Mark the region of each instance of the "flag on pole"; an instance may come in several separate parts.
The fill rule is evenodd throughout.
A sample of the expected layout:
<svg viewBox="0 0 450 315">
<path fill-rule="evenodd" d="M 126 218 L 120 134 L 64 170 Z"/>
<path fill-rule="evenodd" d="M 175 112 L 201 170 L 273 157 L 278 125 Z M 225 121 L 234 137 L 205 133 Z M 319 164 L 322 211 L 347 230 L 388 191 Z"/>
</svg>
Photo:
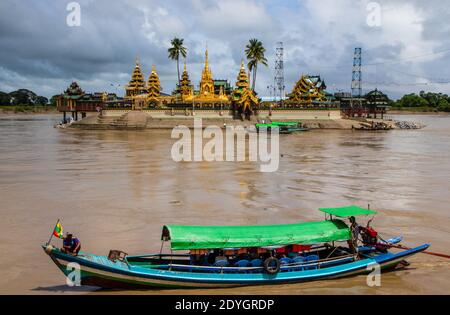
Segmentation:
<svg viewBox="0 0 450 315">
<path fill-rule="evenodd" d="M 62 239 L 63 239 L 63 228 L 60 222 L 58 221 L 54 229 L 53 234 L 54 236 L 59 238 Z"/>
</svg>

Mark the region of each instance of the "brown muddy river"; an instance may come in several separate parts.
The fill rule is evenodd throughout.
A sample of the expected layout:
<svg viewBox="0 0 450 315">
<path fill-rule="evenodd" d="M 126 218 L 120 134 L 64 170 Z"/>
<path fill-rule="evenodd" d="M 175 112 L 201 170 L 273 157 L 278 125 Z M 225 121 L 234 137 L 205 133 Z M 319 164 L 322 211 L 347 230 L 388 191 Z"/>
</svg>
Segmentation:
<svg viewBox="0 0 450 315">
<path fill-rule="evenodd" d="M 404 120 L 424 122 L 428 127 L 421 130 L 398 130 L 386 132 L 330 131 L 320 130 L 280 136 L 280 169 L 274 173 L 261 173 L 256 162 L 173 162 L 170 152 L 173 142 L 168 131 L 82 131 L 53 129 L 53 124 L 61 117 L 54 115 L 0 117 L 0 293 L 51 294 L 112 293 L 87 287 L 74 289 L 66 286 L 64 276 L 39 246 L 48 240 L 56 220 L 60 217 L 65 230 L 75 233 L 82 241 L 83 250 L 106 255 L 110 249 L 121 249 L 129 253 L 159 252 L 161 229 L 163 224 L 245 224 L 288 223 L 305 220 L 321 220 L 323 216 L 316 208 L 356 204 L 380 210 L 373 224 L 383 237 L 402 235 L 406 246 L 430 243 L 432 251 L 450 254 L 450 116 L 400 116 Z M 420 254 L 410 259 L 411 265 L 405 270 L 383 274 L 380 288 L 367 287 L 365 276 L 300 284 L 212 290 L 167 290 L 141 292 L 147 294 L 206 294 L 210 293 L 243 294 L 450 294 L 450 261 L 443 258 Z"/>
</svg>

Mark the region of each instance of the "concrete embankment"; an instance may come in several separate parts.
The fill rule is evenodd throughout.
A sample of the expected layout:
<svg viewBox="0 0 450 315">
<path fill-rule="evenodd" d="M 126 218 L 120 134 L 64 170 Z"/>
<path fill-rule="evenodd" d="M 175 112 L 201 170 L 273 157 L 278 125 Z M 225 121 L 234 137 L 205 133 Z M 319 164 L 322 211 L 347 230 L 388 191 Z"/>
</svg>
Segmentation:
<svg viewBox="0 0 450 315">
<path fill-rule="evenodd" d="M 129 111 L 121 113 L 121 115 L 108 113 L 105 115 L 95 115 L 86 117 L 86 118 L 71 124 L 71 128 L 98 130 L 120 130 L 167 129 L 171 129 L 177 126 L 186 126 L 190 128 L 194 128 L 194 118 L 202 118 L 203 127 L 214 125 L 219 127 L 232 126 L 241 126 L 248 127 L 253 125 L 259 121 L 277 120 L 288 121 L 301 121 L 305 127 L 313 129 L 350 129 L 359 127 L 362 122 L 346 119 L 342 119 L 334 113 L 320 113 L 322 116 L 314 116 L 309 113 L 302 118 L 300 115 L 295 116 L 291 114 L 278 115 L 268 116 L 259 115 L 258 117 L 252 117 L 252 120 L 238 120 L 234 119 L 229 115 L 216 115 L 196 114 L 195 116 L 189 115 L 177 115 L 171 116 L 167 115 L 163 117 L 156 115 L 151 115 L 143 111 Z"/>
</svg>

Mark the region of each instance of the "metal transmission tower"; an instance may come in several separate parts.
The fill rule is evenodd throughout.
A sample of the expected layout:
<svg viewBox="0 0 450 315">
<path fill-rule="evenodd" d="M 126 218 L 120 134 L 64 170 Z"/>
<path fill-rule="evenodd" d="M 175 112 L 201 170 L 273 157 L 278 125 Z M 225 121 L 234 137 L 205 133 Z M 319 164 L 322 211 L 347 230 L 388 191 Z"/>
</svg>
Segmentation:
<svg viewBox="0 0 450 315">
<path fill-rule="evenodd" d="M 352 96 L 356 96 L 360 97 L 362 94 L 362 82 L 361 84 L 362 78 L 362 57 L 361 59 L 362 49 L 360 48 L 355 48 L 354 53 L 353 63 L 352 78 L 352 82 L 351 86 L 352 92 Z"/>
<path fill-rule="evenodd" d="M 275 71 L 275 75 L 274 82 L 276 87 L 276 91 L 274 94 L 274 98 L 276 102 L 277 96 L 279 96 L 281 103 L 283 103 L 284 93 L 285 88 L 284 79 L 284 59 L 283 55 L 284 55 L 283 43 L 278 41 L 276 49 Z"/>
</svg>

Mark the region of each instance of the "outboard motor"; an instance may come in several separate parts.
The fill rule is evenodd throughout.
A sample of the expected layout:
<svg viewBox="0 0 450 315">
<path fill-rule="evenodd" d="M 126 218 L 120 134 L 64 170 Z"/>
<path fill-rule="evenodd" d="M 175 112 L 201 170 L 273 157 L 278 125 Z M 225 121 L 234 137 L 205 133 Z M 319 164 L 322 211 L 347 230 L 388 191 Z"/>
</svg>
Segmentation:
<svg viewBox="0 0 450 315">
<path fill-rule="evenodd" d="M 378 234 L 376 230 L 369 226 L 366 227 L 361 229 L 362 240 L 364 244 L 365 245 L 369 246 L 373 246 L 377 245 L 378 241 Z"/>
</svg>

